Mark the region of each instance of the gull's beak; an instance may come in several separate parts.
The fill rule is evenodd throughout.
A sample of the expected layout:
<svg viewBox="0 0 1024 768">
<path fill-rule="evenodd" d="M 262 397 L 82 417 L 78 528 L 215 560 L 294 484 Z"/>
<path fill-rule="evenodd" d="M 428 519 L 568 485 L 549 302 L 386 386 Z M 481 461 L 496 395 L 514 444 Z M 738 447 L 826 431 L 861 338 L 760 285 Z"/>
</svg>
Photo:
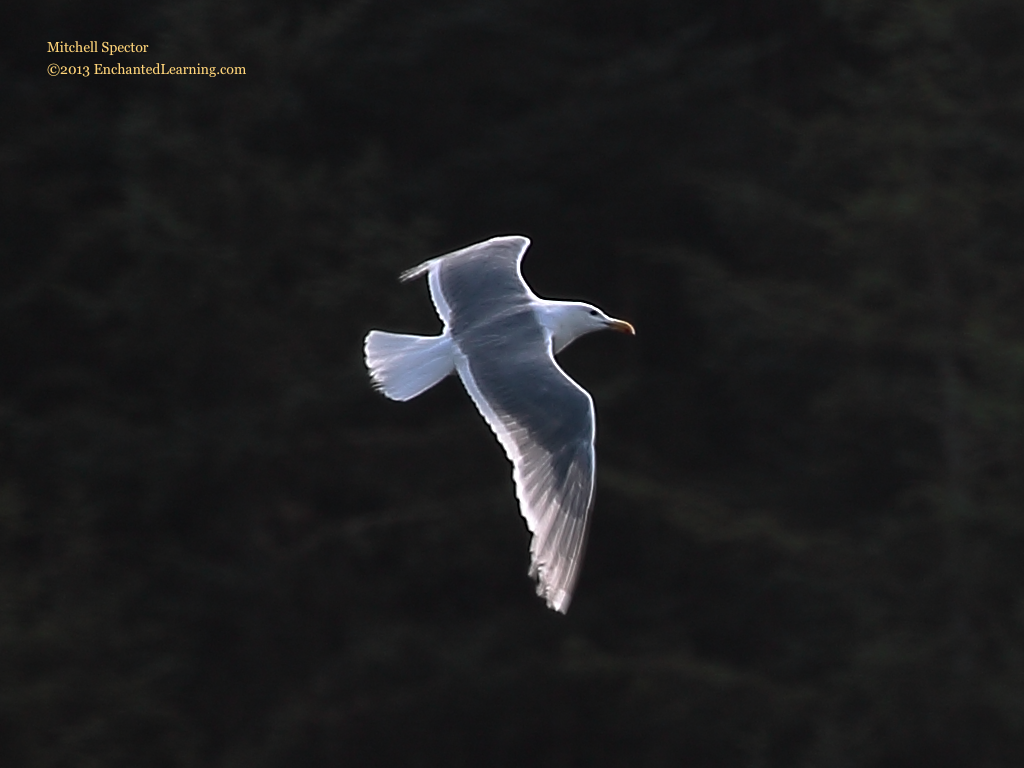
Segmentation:
<svg viewBox="0 0 1024 768">
<path fill-rule="evenodd" d="M 615 319 L 611 319 L 608 325 L 609 328 L 620 332 L 635 336 L 635 329 L 630 323 L 622 320 Z"/>
</svg>

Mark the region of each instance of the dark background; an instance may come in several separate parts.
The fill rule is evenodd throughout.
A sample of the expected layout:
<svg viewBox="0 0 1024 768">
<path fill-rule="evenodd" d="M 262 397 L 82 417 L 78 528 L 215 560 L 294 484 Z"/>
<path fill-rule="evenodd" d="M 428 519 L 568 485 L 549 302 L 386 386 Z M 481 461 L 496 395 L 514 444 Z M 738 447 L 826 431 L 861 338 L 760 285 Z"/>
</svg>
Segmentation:
<svg viewBox="0 0 1024 768">
<path fill-rule="evenodd" d="M 2 67 L 0 282 L 0 764 L 7 766 L 468 766 L 1017 767 L 1024 761 L 1024 8 L 1015 0 L 504 2 L 500 0 L 97 3 L 29 3 L 9 22 Z M 568 617 L 546 610 L 527 577 L 528 543 L 503 454 L 455 379 L 404 405 L 372 392 L 360 356 L 367 329 L 437 332 L 425 284 L 398 285 L 397 272 L 429 257 L 501 233 L 533 238 L 524 273 L 540 296 L 585 299 L 637 325 L 636 339 L 598 333 L 565 352 L 563 366 L 593 393 L 599 415 L 597 504 L 583 574 Z M 46 76 L 48 63 L 245 66 L 245 76 Z M 48 40 L 148 43 L 147 55 L 45 54 Z"/>
</svg>

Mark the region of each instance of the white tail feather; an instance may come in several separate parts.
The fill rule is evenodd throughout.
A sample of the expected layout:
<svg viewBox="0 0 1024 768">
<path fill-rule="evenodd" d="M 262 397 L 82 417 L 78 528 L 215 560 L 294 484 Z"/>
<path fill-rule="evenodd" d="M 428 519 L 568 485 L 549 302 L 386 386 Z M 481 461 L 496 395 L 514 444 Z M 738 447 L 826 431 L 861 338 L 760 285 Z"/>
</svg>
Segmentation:
<svg viewBox="0 0 1024 768">
<path fill-rule="evenodd" d="M 393 333 L 374 330 L 368 333 L 364 346 L 366 364 L 376 389 L 391 399 L 405 401 L 413 398 L 432 387 L 455 370 L 451 340 L 447 334 L 433 337 Z"/>
</svg>

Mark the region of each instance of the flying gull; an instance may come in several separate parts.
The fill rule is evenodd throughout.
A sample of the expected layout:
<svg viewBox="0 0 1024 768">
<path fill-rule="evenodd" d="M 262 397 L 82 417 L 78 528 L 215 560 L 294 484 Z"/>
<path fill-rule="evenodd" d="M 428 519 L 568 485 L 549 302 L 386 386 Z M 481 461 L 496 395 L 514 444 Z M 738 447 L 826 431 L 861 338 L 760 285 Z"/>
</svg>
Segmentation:
<svg viewBox="0 0 1024 768">
<path fill-rule="evenodd" d="M 404 282 L 427 274 L 431 299 L 445 327 L 441 336 L 419 336 L 371 330 L 364 341 L 365 359 L 375 388 L 391 399 L 406 402 L 455 372 L 513 464 L 513 478 L 522 514 L 532 535 L 530 576 L 538 579 L 537 592 L 553 610 L 566 612 L 580 569 L 595 485 L 595 414 L 591 396 L 563 371 L 553 357 L 581 335 L 607 328 L 633 334 L 633 326 L 585 303 L 539 299 L 524 281 L 519 265 L 531 241 L 523 236 L 497 237 L 424 262 L 400 275 Z"/>
</svg>

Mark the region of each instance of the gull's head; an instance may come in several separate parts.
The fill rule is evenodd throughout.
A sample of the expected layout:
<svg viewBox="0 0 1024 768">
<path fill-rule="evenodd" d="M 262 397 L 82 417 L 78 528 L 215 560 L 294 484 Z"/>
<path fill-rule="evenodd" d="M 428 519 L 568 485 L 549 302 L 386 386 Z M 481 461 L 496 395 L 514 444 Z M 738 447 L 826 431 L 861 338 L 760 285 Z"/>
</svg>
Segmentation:
<svg viewBox="0 0 1024 768">
<path fill-rule="evenodd" d="M 635 335 L 634 327 L 628 322 L 610 317 L 598 308 L 582 302 L 550 302 L 545 323 L 551 332 L 554 351 L 559 352 L 576 339 L 591 332 L 608 329 Z"/>
</svg>

